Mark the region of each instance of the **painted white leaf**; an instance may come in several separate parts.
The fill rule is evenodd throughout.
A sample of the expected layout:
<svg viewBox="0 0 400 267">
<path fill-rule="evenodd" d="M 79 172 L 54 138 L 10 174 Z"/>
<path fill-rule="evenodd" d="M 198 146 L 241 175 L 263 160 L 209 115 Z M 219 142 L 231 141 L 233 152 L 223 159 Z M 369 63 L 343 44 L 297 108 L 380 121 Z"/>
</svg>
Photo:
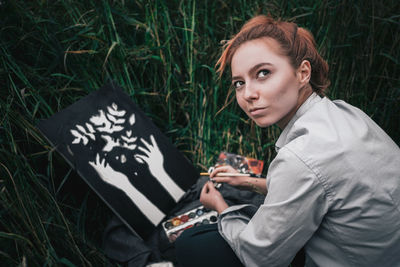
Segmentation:
<svg viewBox="0 0 400 267">
<path fill-rule="evenodd" d="M 124 127 L 117 125 L 116 125 L 112 127 L 111 130 L 112 132 L 116 132 L 121 131 L 125 128 Z"/>
<path fill-rule="evenodd" d="M 131 143 L 136 141 L 137 139 L 137 137 L 133 137 L 129 138 L 125 136 L 121 136 L 122 139 L 127 143 Z"/>
<path fill-rule="evenodd" d="M 82 135 L 83 144 L 86 145 L 87 145 L 89 141 L 87 137 L 83 136 Z"/>
<path fill-rule="evenodd" d="M 77 129 L 81 131 L 81 132 L 86 134 L 86 131 L 84 127 L 80 125 L 76 125 Z"/>
<path fill-rule="evenodd" d="M 107 117 L 111 122 L 116 123 L 117 119 L 113 116 L 109 114 L 106 114 Z"/>
<path fill-rule="evenodd" d="M 136 145 L 134 144 L 129 145 L 125 143 L 124 142 L 123 147 L 124 147 L 130 150 L 134 150 L 136 147 Z"/>
<path fill-rule="evenodd" d="M 115 124 L 121 124 L 125 123 L 125 119 L 122 118 L 118 119 L 115 117 L 107 113 L 107 118 Z"/>
<path fill-rule="evenodd" d="M 83 135 L 77 131 L 73 129 L 69 131 L 71 132 L 71 134 L 76 137 L 72 142 L 72 144 L 76 144 L 80 143 L 81 139 L 82 140 L 84 145 L 86 145 L 88 142 L 89 141 L 88 138 Z"/>
<path fill-rule="evenodd" d="M 132 133 L 132 132 L 133 131 L 130 130 L 126 131 L 127 138 L 128 137 L 130 137 Z"/>
<path fill-rule="evenodd" d="M 93 116 L 89 119 L 94 125 L 99 126 L 106 124 L 111 125 L 111 124 L 106 118 L 103 110 L 99 110 L 100 115 L 95 115 Z"/>
<path fill-rule="evenodd" d="M 96 140 L 95 135 L 91 133 L 87 133 L 87 137 L 88 135 L 92 140 Z"/>
<path fill-rule="evenodd" d="M 73 129 L 71 130 L 70 131 L 73 136 L 80 138 L 79 139 L 82 137 L 82 134 L 81 134 L 77 131 Z"/>
<path fill-rule="evenodd" d="M 132 114 L 129 119 L 130 126 L 131 124 L 132 126 L 135 122 L 135 114 Z"/>
<path fill-rule="evenodd" d="M 122 119 L 117 119 L 115 123 L 116 124 L 121 124 L 125 123 L 125 119 L 121 118 Z"/>
<path fill-rule="evenodd" d="M 100 116 L 96 115 L 94 115 L 91 117 L 90 117 L 89 121 L 95 125 L 97 126 L 102 124 L 100 123 L 102 123 L 100 117 L 101 119 L 101 112 L 102 112 L 100 109 L 99 113 L 100 111 Z"/>
<path fill-rule="evenodd" d="M 113 107 L 114 109 L 113 109 L 109 107 L 107 107 L 108 113 L 109 113 L 114 116 L 119 117 L 123 117 L 125 115 L 126 111 L 123 110 L 119 111 L 117 109 L 117 105 L 116 107 L 115 103 L 112 104 L 115 105 L 115 109 L 114 106 Z"/>
<path fill-rule="evenodd" d="M 110 133 L 110 134 L 114 132 L 110 127 L 109 125 L 108 127 L 106 126 L 104 127 L 98 127 L 97 130 L 101 132 L 103 132 Z"/>
<path fill-rule="evenodd" d="M 88 129 L 90 133 L 95 133 L 95 131 L 92 125 L 88 123 L 85 124 Z"/>
</svg>

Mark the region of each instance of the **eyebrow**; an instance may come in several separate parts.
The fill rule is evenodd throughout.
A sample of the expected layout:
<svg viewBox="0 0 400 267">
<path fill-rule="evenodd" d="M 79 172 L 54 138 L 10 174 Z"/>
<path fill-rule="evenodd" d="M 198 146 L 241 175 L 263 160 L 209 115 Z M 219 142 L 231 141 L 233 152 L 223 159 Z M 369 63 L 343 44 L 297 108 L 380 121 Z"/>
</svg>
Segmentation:
<svg viewBox="0 0 400 267">
<path fill-rule="evenodd" d="M 254 72 L 255 71 L 259 68 L 266 65 L 272 66 L 272 64 L 267 62 L 264 62 L 257 64 L 250 69 L 249 72 L 250 73 Z M 239 79 L 242 77 L 240 76 L 233 76 L 231 79 L 234 80 Z"/>
</svg>

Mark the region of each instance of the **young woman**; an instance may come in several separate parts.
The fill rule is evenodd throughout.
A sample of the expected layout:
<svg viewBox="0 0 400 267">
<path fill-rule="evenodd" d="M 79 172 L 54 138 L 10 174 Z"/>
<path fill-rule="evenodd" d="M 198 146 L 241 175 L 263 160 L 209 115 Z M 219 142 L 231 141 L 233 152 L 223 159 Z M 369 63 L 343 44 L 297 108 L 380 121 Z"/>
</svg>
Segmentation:
<svg viewBox="0 0 400 267">
<path fill-rule="evenodd" d="M 379 127 L 362 111 L 342 101 L 332 101 L 323 96 L 328 84 L 328 65 L 317 52 L 314 39 L 309 32 L 293 23 L 277 21 L 265 16 L 257 16 L 246 23 L 237 35 L 228 42 L 218 63 L 220 74 L 229 66 L 238 104 L 257 125 L 264 128 L 276 123 L 283 131 L 276 143 L 277 157 L 270 163 L 266 181 L 240 177 L 217 177 L 216 173 L 233 171 L 228 167 L 217 168 L 210 176 L 216 181 L 265 192 L 265 201 L 254 214 L 253 207 L 246 205 L 229 207 L 219 192 L 209 183 L 205 184 L 200 199 L 204 206 L 219 211 L 218 229 L 188 229 L 177 239 L 176 246 L 178 259 L 183 266 L 197 266 L 196 262 L 201 263 L 201 258 L 209 258 L 209 267 L 213 262 L 213 258 L 217 257 L 219 266 L 288 266 L 298 251 L 305 247 L 305 266 L 400 266 L 400 149 L 383 130 Z"/>
</svg>

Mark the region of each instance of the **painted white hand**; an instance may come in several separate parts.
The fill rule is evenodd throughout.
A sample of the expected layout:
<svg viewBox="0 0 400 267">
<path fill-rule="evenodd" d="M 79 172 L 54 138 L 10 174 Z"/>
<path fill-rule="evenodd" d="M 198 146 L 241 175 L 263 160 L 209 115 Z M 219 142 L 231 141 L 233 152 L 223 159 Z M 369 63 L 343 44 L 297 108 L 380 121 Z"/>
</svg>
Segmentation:
<svg viewBox="0 0 400 267">
<path fill-rule="evenodd" d="M 161 211 L 145 196 L 131 184 L 127 176 L 120 172 L 114 170 L 110 165 L 105 162 L 105 159 L 101 160 L 99 155 L 97 153 L 95 161 L 89 161 L 89 163 L 96 171 L 100 177 L 103 181 L 112 185 L 123 191 L 134 203 L 138 208 L 154 225 L 158 225 L 166 215 Z"/>
<path fill-rule="evenodd" d="M 94 162 L 90 161 L 89 162 L 90 165 L 95 169 L 98 174 L 102 174 L 100 176 L 102 180 L 119 188 L 120 190 L 126 182 L 130 183 L 127 177 L 123 177 L 116 172 L 106 163 L 105 159 L 101 160 L 99 154 L 97 154 Z"/>
<path fill-rule="evenodd" d="M 164 168 L 164 157 L 159 148 L 157 144 L 153 135 L 150 135 L 151 144 L 141 138 L 140 140 L 144 145 L 145 147 L 138 146 L 139 150 L 145 154 L 137 154 L 133 157 L 140 163 L 147 163 L 150 173 L 155 177 L 174 199 L 177 202 L 184 193 L 184 192 L 174 181 L 166 172 Z"/>
<path fill-rule="evenodd" d="M 164 158 L 155 140 L 153 135 L 150 135 L 151 145 L 142 138 L 140 140 L 145 146 L 145 148 L 140 146 L 137 148 L 145 154 L 136 154 L 135 157 L 140 163 L 146 162 L 152 175 L 159 173 L 159 172 L 162 168 L 163 170 Z"/>
</svg>

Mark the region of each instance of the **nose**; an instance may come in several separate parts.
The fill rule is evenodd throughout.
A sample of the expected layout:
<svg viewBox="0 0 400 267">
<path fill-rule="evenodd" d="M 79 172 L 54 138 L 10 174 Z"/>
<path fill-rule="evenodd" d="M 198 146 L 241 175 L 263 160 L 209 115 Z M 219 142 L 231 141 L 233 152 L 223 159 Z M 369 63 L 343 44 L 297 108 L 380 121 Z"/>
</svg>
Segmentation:
<svg viewBox="0 0 400 267">
<path fill-rule="evenodd" d="M 250 101 L 252 101 L 258 99 L 259 95 L 259 91 L 258 91 L 257 87 L 252 84 L 248 82 L 245 85 L 243 96 L 245 100 Z"/>
</svg>

